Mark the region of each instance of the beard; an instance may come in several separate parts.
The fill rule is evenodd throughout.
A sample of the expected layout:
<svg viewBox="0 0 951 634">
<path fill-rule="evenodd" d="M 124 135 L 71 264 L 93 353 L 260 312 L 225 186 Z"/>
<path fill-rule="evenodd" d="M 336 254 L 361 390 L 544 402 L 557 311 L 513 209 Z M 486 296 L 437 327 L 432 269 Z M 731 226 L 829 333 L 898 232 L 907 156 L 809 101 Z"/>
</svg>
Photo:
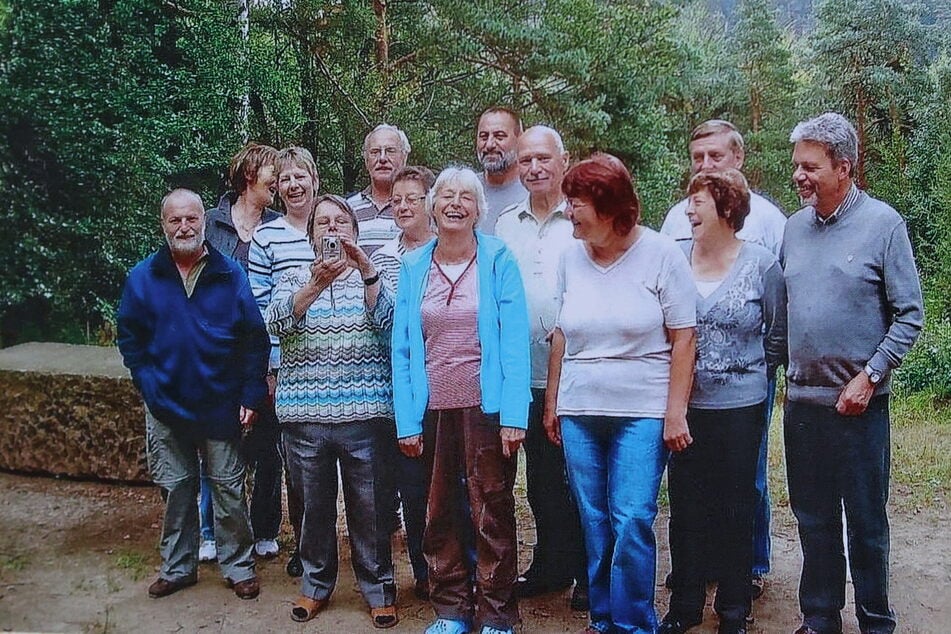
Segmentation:
<svg viewBox="0 0 951 634">
<path fill-rule="evenodd" d="M 499 153 L 480 153 L 479 160 L 484 170 L 488 173 L 499 173 L 504 172 L 511 168 L 515 163 L 516 159 L 516 151 L 512 151 Z"/>
<path fill-rule="evenodd" d="M 204 230 L 203 227 L 193 235 L 188 237 L 179 237 L 175 235 L 170 235 L 166 233 L 166 241 L 173 255 L 173 256 L 190 257 L 195 255 L 200 252 L 203 247 L 204 239 Z"/>
</svg>

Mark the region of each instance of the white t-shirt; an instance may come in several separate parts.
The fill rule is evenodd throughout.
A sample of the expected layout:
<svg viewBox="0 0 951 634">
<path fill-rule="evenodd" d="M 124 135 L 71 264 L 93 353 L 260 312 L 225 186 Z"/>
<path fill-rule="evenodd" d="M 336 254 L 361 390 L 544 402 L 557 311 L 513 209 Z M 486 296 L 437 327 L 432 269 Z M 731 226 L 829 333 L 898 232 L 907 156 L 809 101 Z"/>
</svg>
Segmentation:
<svg viewBox="0 0 951 634">
<path fill-rule="evenodd" d="M 750 211 L 744 222 L 744 227 L 735 235 L 740 239 L 761 245 L 768 249 L 778 258 L 782 242 L 786 219 L 781 210 L 761 195 L 751 192 Z M 684 198 L 669 210 L 661 228 L 660 232 L 676 240 L 692 239 L 691 226 L 686 214 L 688 201 Z"/>
<path fill-rule="evenodd" d="M 558 324 L 567 339 L 559 388 L 557 414 L 562 415 L 594 415 L 633 418 L 663 418 L 666 412 L 672 348 L 666 330 L 696 326 L 696 289 L 686 257 L 673 240 L 644 226 L 638 240 L 617 260 L 608 267 L 602 267 L 592 262 L 581 241 L 565 250 L 559 269 L 558 285 L 561 302 Z"/>
</svg>

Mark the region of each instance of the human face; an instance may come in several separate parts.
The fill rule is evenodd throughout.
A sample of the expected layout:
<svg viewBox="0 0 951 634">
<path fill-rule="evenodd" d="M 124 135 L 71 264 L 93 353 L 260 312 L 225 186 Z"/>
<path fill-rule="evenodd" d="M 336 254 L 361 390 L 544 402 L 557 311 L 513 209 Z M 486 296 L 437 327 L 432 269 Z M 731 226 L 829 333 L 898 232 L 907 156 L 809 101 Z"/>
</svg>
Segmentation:
<svg viewBox="0 0 951 634">
<path fill-rule="evenodd" d="M 294 165 L 289 165 L 282 170 L 277 178 L 279 194 L 287 210 L 296 209 L 310 209 L 319 184 L 306 168 Z"/>
<path fill-rule="evenodd" d="M 389 185 L 397 172 L 405 166 L 406 154 L 403 150 L 399 135 L 393 130 L 383 129 L 372 134 L 367 143 L 367 150 L 364 156 L 365 165 L 372 182 L 376 185 Z"/>
<path fill-rule="evenodd" d="M 596 211 L 594 204 L 589 199 L 581 197 L 575 198 L 567 198 L 566 216 L 573 224 L 573 237 L 589 243 L 599 245 L 607 241 L 613 232 L 613 224 L 611 220 L 601 217 Z"/>
<path fill-rule="evenodd" d="M 425 211 L 425 191 L 423 186 L 419 181 L 406 179 L 394 183 L 391 201 L 396 225 L 405 233 L 415 236 L 426 232 L 429 227 L 429 218 Z"/>
<path fill-rule="evenodd" d="M 434 217 L 440 233 L 455 232 L 459 231 L 472 233 L 478 221 L 479 214 L 477 198 L 475 193 L 460 188 L 457 183 L 447 182 L 435 193 L 434 202 Z"/>
<path fill-rule="evenodd" d="M 698 241 L 721 232 L 734 233 L 727 220 L 718 214 L 713 196 L 707 188 L 702 188 L 689 196 L 686 214 L 690 222 L 694 239 Z"/>
<path fill-rule="evenodd" d="M 245 194 L 247 199 L 263 207 L 273 203 L 275 193 L 277 189 L 276 185 L 277 181 L 274 171 L 274 166 L 269 164 L 261 167 L 258 171 L 254 182 L 249 185 Z"/>
<path fill-rule="evenodd" d="M 834 162 L 823 144 L 811 141 L 800 141 L 795 144 L 793 155 L 794 171 L 792 177 L 803 205 L 812 205 L 821 213 L 831 213 L 843 201 L 846 191 L 844 185 L 848 184 L 850 167 L 849 161 Z"/>
<path fill-rule="evenodd" d="M 316 208 L 313 226 L 313 244 L 318 245 L 324 235 L 341 235 L 353 239 L 354 233 L 353 220 L 349 214 L 332 202 L 323 200 Z"/>
<path fill-rule="evenodd" d="M 197 255 L 203 247 L 204 239 L 204 210 L 194 199 L 182 197 L 169 199 L 163 208 L 161 222 L 165 237 L 174 257 L 191 257 Z"/>
<path fill-rule="evenodd" d="M 531 194 L 548 195 L 559 192 L 568 161 L 568 153 L 559 151 L 556 140 L 551 133 L 541 130 L 535 130 L 529 129 L 518 140 L 518 162 L 519 176 L 522 183 Z"/>
<path fill-rule="evenodd" d="M 476 141 L 477 157 L 484 170 L 488 173 L 502 173 L 508 171 L 514 164 L 516 160 L 516 145 L 519 134 L 515 120 L 505 112 L 491 112 L 483 115 L 479 121 Z"/>
<path fill-rule="evenodd" d="M 688 145 L 691 159 L 691 173 L 695 174 L 704 171 L 720 170 L 730 168 L 740 170 L 742 166 L 744 157 L 742 150 L 732 147 L 729 133 L 718 133 L 695 140 Z"/>
</svg>

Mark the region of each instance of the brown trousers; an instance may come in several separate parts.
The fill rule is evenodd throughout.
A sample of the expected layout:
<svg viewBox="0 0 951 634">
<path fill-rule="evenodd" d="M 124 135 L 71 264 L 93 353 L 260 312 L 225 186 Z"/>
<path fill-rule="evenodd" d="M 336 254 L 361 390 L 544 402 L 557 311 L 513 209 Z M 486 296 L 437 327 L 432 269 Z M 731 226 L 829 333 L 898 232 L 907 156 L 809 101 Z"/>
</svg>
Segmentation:
<svg viewBox="0 0 951 634">
<path fill-rule="evenodd" d="M 484 415 L 478 407 L 471 408 L 428 411 L 424 420 L 424 460 L 430 477 L 428 504 L 423 542 L 423 548 L 429 571 L 430 598 L 437 617 L 465 621 L 470 624 L 505 629 L 513 627 L 519 619 L 515 590 L 517 574 L 517 544 L 514 495 L 513 491 L 517 466 L 517 456 L 506 459 L 502 453 L 498 415 Z M 476 560 L 474 597 L 465 545 L 469 533 L 474 533 Z M 464 502 L 460 494 L 460 481 L 465 478 L 471 514 L 469 524 L 459 508 Z"/>
</svg>

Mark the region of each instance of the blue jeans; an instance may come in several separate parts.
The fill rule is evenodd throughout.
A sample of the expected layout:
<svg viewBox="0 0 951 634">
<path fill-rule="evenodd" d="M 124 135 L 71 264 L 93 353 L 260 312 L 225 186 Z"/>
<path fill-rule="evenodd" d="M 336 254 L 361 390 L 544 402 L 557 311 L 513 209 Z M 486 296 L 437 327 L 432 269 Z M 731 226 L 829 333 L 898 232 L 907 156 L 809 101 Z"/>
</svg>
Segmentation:
<svg viewBox="0 0 951 634">
<path fill-rule="evenodd" d="M 201 539 L 215 541 L 214 524 L 214 516 L 211 489 L 211 481 L 207 474 L 207 470 L 204 459 L 199 458 L 200 474 L 199 513 Z"/>
<path fill-rule="evenodd" d="M 872 398 L 867 410 L 859 416 L 840 416 L 833 407 L 787 401 L 785 409 L 784 431 L 790 504 L 797 520 L 803 557 L 799 594 L 803 622 L 822 634 L 841 632 L 841 611 L 845 604 L 846 564 L 843 545 L 842 514 L 844 508 L 846 518 L 850 568 L 852 573 L 857 617 L 862 634 L 892 634 L 897 622 L 888 600 L 889 529 L 886 511 L 890 465 L 890 442 L 888 394 Z"/>
<path fill-rule="evenodd" d="M 653 526 L 657 511 L 657 495 L 668 455 L 663 443 L 663 419 L 592 416 L 561 416 L 561 423 L 569 480 L 581 516 L 587 560 L 589 583 L 590 618 L 594 627 L 624 633 L 653 633 L 657 626 L 654 599 L 656 548 Z"/>
<path fill-rule="evenodd" d="M 754 506 L 753 547 L 752 576 L 761 576 L 767 575 L 770 569 L 771 547 L 770 529 L 771 511 L 771 501 L 768 489 L 768 437 L 776 390 L 776 380 L 774 376 L 769 378 L 765 408 L 765 423 L 758 458 L 755 482 L 756 494 Z"/>
<path fill-rule="evenodd" d="M 160 549 L 162 561 L 160 576 L 173 582 L 194 574 L 198 563 L 199 534 L 197 497 L 199 486 L 198 453 L 202 452 L 205 458 L 215 514 L 215 531 L 218 543 L 218 563 L 223 576 L 235 583 L 255 577 L 250 525 L 244 495 L 245 466 L 239 451 L 240 439 L 226 440 L 195 439 L 158 421 L 146 410 L 146 452 L 150 472 L 155 483 L 161 487 L 166 504 Z"/>
</svg>

